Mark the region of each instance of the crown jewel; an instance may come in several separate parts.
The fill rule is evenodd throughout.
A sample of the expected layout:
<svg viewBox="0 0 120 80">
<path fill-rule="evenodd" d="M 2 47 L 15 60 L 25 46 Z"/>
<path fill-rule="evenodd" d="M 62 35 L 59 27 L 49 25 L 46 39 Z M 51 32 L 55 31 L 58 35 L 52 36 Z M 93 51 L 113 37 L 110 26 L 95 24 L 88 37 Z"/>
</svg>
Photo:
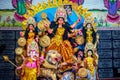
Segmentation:
<svg viewBox="0 0 120 80">
<path fill-rule="evenodd" d="M 66 11 L 63 7 L 59 7 L 56 11 L 54 20 L 56 21 L 59 17 L 63 17 L 66 22 L 66 18 L 67 16 Z"/>
</svg>

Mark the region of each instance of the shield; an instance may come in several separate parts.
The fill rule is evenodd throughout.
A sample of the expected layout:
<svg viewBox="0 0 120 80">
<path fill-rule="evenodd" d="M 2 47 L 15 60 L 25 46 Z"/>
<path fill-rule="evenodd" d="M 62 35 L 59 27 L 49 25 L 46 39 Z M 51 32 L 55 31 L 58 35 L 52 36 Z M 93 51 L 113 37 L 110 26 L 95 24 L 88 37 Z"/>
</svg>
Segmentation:
<svg viewBox="0 0 120 80">
<path fill-rule="evenodd" d="M 23 46 L 22 47 L 26 45 L 26 39 L 24 37 L 20 37 L 18 40 L 18 42 L 17 42 L 19 46 Z"/>
<path fill-rule="evenodd" d="M 41 37 L 40 36 L 39 43 L 42 47 L 46 47 L 49 46 L 50 42 L 50 38 L 46 35 L 45 35 Z"/>
<path fill-rule="evenodd" d="M 23 52 L 23 48 L 19 47 L 15 49 L 15 53 L 18 55 L 21 55 Z"/>
<path fill-rule="evenodd" d="M 86 68 L 81 68 L 78 70 L 78 74 L 81 78 L 85 78 L 87 76 L 88 72 Z"/>
<path fill-rule="evenodd" d="M 15 58 L 16 63 L 18 64 L 22 64 L 23 62 L 23 58 L 19 55 L 18 54 Z"/>
</svg>

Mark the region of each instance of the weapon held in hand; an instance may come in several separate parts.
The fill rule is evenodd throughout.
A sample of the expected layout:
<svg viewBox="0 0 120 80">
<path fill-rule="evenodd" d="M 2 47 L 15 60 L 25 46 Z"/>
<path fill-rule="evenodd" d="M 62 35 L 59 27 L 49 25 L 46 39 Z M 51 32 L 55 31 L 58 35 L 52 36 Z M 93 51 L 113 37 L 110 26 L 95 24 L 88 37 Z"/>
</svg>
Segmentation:
<svg viewBox="0 0 120 80">
<path fill-rule="evenodd" d="M 17 67 L 9 58 L 8 56 L 4 55 L 3 57 L 4 61 L 11 63 L 13 66 Z"/>
</svg>

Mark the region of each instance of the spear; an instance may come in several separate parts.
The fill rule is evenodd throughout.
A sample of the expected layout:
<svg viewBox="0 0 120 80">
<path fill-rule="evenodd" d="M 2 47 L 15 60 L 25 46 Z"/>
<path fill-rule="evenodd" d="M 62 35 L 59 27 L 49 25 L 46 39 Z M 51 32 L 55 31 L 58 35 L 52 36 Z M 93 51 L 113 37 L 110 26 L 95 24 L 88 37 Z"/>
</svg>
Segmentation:
<svg viewBox="0 0 120 80">
<path fill-rule="evenodd" d="M 6 61 L 7 63 L 7 61 L 13 65 L 13 66 L 17 67 L 10 59 L 9 61 L 9 57 L 5 55 L 3 57 L 4 61 Z"/>
</svg>

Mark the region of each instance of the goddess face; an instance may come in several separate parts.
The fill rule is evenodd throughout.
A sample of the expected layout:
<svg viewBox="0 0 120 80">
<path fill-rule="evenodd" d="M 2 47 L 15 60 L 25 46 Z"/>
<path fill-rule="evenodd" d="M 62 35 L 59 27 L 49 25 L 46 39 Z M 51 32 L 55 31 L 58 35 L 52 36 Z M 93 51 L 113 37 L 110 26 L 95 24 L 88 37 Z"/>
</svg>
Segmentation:
<svg viewBox="0 0 120 80">
<path fill-rule="evenodd" d="M 63 18 L 59 18 L 58 20 L 58 24 L 63 24 L 64 23 L 64 19 Z"/>
<path fill-rule="evenodd" d="M 33 25 L 29 25 L 29 29 L 32 30 L 33 30 L 34 26 Z"/>
<path fill-rule="evenodd" d="M 87 27 L 89 30 L 91 28 L 91 24 L 88 24 Z"/>
</svg>

